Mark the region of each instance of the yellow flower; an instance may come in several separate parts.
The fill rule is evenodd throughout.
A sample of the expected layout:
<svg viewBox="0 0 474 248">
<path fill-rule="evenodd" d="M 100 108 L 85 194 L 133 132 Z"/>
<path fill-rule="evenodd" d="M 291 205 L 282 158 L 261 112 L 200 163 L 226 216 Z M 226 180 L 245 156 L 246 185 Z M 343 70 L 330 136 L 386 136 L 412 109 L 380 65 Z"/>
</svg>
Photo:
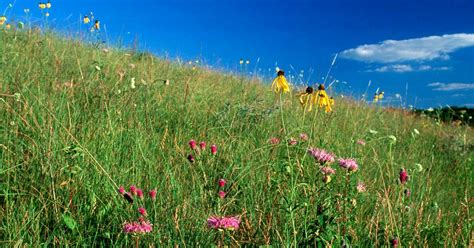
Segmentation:
<svg viewBox="0 0 474 248">
<path fill-rule="evenodd" d="M 335 105 L 335 101 L 333 97 L 330 97 L 329 100 L 331 106 L 334 106 Z"/>
<path fill-rule="evenodd" d="M 279 72 L 278 70 L 277 76 L 273 81 L 271 88 L 273 89 L 275 93 L 283 93 L 290 92 L 290 88 L 288 83 L 284 75 L 284 71 L 280 70 Z"/>
<path fill-rule="evenodd" d="M 242 60 L 241 58 L 239 62 L 240 64 L 241 66 L 244 62 L 243 58 Z"/>
<path fill-rule="evenodd" d="M 379 98 L 378 94 L 376 93 L 375 93 L 373 101 L 374 103 L 378 102 Z"/>
<path fill-rule="evenodd" d="M 46 4 L 46 8 L 49 8 L 47 9 L 51 8 L 51 4 L 49 0 Z"/>
<path fill-rule="evenodd" d="M 3 25 L 7 20 L 8 19 L 4 16 L 1 16 L 0 19 L 0 25 Z"/>
<path fill-rule="evenodd" d="M 318 91 L 315 92 L 316 97 L 314 97 L 314 104 L 319 106 L 319 108 L 325 107 L 325 112 L 327 113 L 332 111 L 331 106 L 328 95 L 327 94 L 325 91 L 325 89 L 324 85 L 320 84 L 318 88 Z"/>
<path fill-rule="evenodd" d="M 40 9 L 45 9 L 46 8 L 46 4 L 44 3 L 39 3 L 39 5 L 38 5 Z"/>
<path fill-rule="evenodd" d="M 83 22 L 85 24 L 91 23 L 90 22 L 90 18 L 86 15 L 85 17 L 84 15 Z"/>
<path fill-rule="evenodd" d="M 312 106 L 314 101 L 312 100 L 314 97 L 313 92 L 314 94 L 314 90 L 313 87 L 309 86 L 308 86 L 305 91 L 297 95 L 299 97 L 299 101 L 304 111 L 307 107 L 307 111 L 309 112 L 312 111 Z"/>
<path fill-rule="evenodd" d="M 96 30 L 100 30 L 100 21 L 98 20 L 96 20 L 94 25 L 94 29 Z"/>
<path fill-rule="evenodd" d="M 9 24 L 6 24 L 6 29 L 11 29 L 11 24 L 7 23 Z"/>
</svg>

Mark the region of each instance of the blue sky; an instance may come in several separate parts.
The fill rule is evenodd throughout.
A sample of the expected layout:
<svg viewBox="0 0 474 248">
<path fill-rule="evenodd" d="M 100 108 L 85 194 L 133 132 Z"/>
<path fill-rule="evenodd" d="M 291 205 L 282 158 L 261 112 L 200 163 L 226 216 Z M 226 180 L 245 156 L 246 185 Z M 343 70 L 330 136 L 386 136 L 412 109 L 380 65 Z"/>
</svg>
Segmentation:
<svg viewBox="0 0 474 248">
<path fill-rule="evenodd" d="M 370 86 L 367 92 L 369 101 L 377 88 L 385 92 L 387 104 L 398 106 L 402 104 L 423 108 L 451 105 L 467 105 L 474 108 L 474 0 L 454 0 L 448 1 L 428 0 L 370 0 L 294 1 L 266 0 L 186 1 L 182 0 L 160 1 L 120 1 L 116 0 L 104 1 L 83 0 L 79 1 L 53 1 L 49 22 L 52 27 L 72 33 L 80 29 L 80 16 L 92 11 L 106 28 L 107 37 L 116 43 L 119 37 L 128 46 L 137 37 L 142 49 L 173 58 L 179 57 L 185 60 L 202 59 L 207 65 L 228 70 L 241 71 L 239 64 L 240 57 L 251 62 L 244 72 L 270 76 L 276 65 L 294 76 L 293 83 L 314 84 L 323 80 L 335 55 L 339 54 L 328 81 L 338 80 L 333 86 L 335 93 L 359 97 L 365 92 L 370 81 Z M 42 16 L 35 1 L 17 1 L 13 9 L 6 14 L 15 19 L 24 18 L 23 8 L 29 8 L 32 21 L 36 21 Z M 0 6 L 7 6 L 10 2 L 2 0 Z M 101 35 L 105 37 L 104 28 Z"/>
</svg>

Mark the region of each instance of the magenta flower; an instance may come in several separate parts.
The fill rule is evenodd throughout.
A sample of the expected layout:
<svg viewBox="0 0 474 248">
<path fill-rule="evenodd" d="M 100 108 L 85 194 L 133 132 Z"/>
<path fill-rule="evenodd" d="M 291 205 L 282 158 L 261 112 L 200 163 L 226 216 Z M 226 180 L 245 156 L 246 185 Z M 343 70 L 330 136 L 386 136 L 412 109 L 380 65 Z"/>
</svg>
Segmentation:
<svg viewBox="0 0 474 248">
<path fill-rule="evenodd" d="M 210 147 L 211 151 L 211 152 L 214 156 L 217 152 L 217 146 L 215 144 L 211 145 L 211 149 Z"/>
<path fill-rule="evenodd" d="M 309 138 L 309 136 L 305 133 L 301 133 L 299 136 L 302 141 L 307 141 Z"/>
<path fill-rule="evenodd" d="M 139 198 L 143 199 L 143 193 L 142 189 L 138 189 L 136 190 L 136 194 Z"/>
<path fill-rule="evenodd" d="M 276 137 L 272 137 L 269 141 L 270 144 L 273 145 L 278 145 L 280 143 L 280 139 Z"/>
<path fill-rule="evenodd" d="M 308 153 L 313 157 L 321 164 L 329 163 L 334 162 L 334 155 L 331 153 L 330 153 L 323 149 L 314 148 L 310 148 L 309 150 L 308 148 Z"/>
<path fill-rule="evenodd" d="M 320 167 L 320 171 L 325 175 L 335 174 L 335 170 L 333 168 L 329 167 Z"/>
<path fill-rule="evenodd" d="M 120 186 L 119 191 L 120 194 L 124 194 L 125 192 L 125 190 L 123 186 Z"/>
<path fill-rule="evenodd" d="M 402 168 L 400 171 L 399 176 L 400 182 L 401 184 L 405 184 L 408 180 L 409 178 L 408 174 L 406 170 Z"/>
<path fill-rule="evenodd" d="M 192 141 L 191 139 L 188 143 L 191 149 L 194 150 L 196 147 L 196 141 L 192 139 Z"/>
<path fill-rule="evenodd" d="M 129 191 L 130 189 L 130 193 L 133 195 L 136 195 L 137 192 L 136 191 L 137 189 L 135 185 L 131 185 Z"/>
<path fill-rule="evenodd" d="M 392 238 L 390 242 L 391 242 L 391 246 L 394 247 L 398 247 L 398 242 L 399 244 L 398 238 L 394 237 L 395 238 Z"/>
<path fill-rule="evenodd" d="M 296 145 L 298 143 L 296 139 L 292 138 L 291 137 L 288 141 L 288 144 L 294 146 L 292 145 Z"/>
<path fill-rule="evenodd" d="M 220 188 L 221 186 L 221 188 L 225 186 L 226 182 L 226 180 L 225 179 L 220 179 L 218 182 Z"/>
<path fill-rule="evenodd" d="M 357 144 L 360 145 L 365 146 L 366 144 L 367 143 L 363 140 L 357 140 Z"/>
<path fill-rule="evenodd" d="M 123 232 L 127 234 L 131 234 L 148 233 L 152 231 L 152 224 L 151 224 L 147 221 L 142 221 L 138 222 L 132 222 L 124 223 L 123 228 Z"/>
<path fill-rule="evenodd" d="M 207 219 L 208 228 L 212 229 L 221 230 L 227 229 L 228 230 L 235 230 L 239 228 L 240 224 L 240 219 L 237 217 L 232 216 L 226 217 L 222 217 L 212 216 Z"/>
<path fill-rule="evenodd" d="M 206 144 L 204 141 L 199 143 L 200 149 L 204 151 L 206 148 Z"/>
<path fill-rule="evenodd" d="M 149 194 L 150 198 L 153 200 L 157 199 L 156 198 L 157 191 L 156 190 L 156 189 L 154 189 L 150 191 Z"/>
<path fill-rule="evenodd" d="M 362 182 L 358 182 L 357 187 L 357 191 L 360 193 L 366 192 L 366 185 Z"/>
<path fill-rule="evenodd" d="M 139 213 L 143 216 L 147 216 L 147 212 L 145 208 L 144 207 L 140 207 L 138 210 Z"/>
<path fill-rule="evenodd" d="M 226 194 L 224 191 L 219 191 L 218 194 L 221 199 L 225 198 Z"/>
<path fill-rule="evenodd" d="M 193 155 L 189 154 L 187 157 L 188 161 L 192 163 L 196 162 L 195 161 L 195 159 Z"/>
<path fill-rule="evenodd" d="M 358 166 L 355 160 L 353 159 L 339 159 L 338 161 L 340 166 L 345 169 L 346 169 L 350 171 L 356 171 L 358 170 Z"/>
</svg>

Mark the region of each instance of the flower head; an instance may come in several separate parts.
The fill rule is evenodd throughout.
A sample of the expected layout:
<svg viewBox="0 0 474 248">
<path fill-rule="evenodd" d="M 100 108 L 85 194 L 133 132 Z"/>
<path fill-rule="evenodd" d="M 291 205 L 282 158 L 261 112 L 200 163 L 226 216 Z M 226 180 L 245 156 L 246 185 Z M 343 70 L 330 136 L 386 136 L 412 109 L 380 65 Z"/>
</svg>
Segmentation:
<svg viewBox="0 0 474 248">
<path fill-rule="evenodd" d="M 147 221 L 142 220 L 138 222 L 132 222 L 124 223 L 123 228 L 123 232 L 127 234 L 133 234 L 148 233 L 152 231 L 152 224 L 151 224 Z"/>
<path fill-rule="evenodd" d="M 366 144 L 367 143 L 363 140 L 357 140 L 357 144 L 360 145 L 365 146 Z"/>
<path fill-rule="evenodd" d="M 305 133 L 301 133 L 299 136 L 302 141 L 307 141 L 309 138 L 309 136 Z"/>
<path fill-rule="evenodd" d="M 219 179 L 218 184 L 219 184 L 219 188 L 220 186 L 221 188 L 225 186 L 226 182 L 226 180 L 224 179 Z"/>
<path fill-rule="evenodd" d="M 137 189 L 136 192 L 137 196 L 142 199 L 143 199 L 144 195 L 143 197 L 143 193 L 142 189 Z"/>
<path fill-rule="evenodd" d="M 397 237 L 393 237 L 390 241 L 392 247 L 398 247 L 398 244 L 399 242 Z"/>
<path fill-rule="evenodd" d="M 196 162 L 195 161 L 195 159 L 193 155 L 189 154 L 187 157 L 188 161 L 192 163 Z"/>
<path fill-rule="evenodd" d="M 240 224 L 240 218 L 239 218 L 235 216 L 221 217 L 216 216 L 212 216 L 207 219 L 208 228 L 212 229 L 221 230 L 235 230 L 239 228 Z"/>
<path fill-rule="evenodd" d="M 196 147 L 196 141 L 192 139 L 192 141 L 191 139 L 188 143 L 191 149 L 194 150 Z"/>
<path fill-rule="evenodd" d="M 203 141 L 199 143 L 200 148 L 201 150 L 205 150 L 206 148 L 206 143 Z"/>
<path fill-rule="evenodd" d="M 125 190 L 123 186 L 120 186 L 119 190 L 118 190 L 120 194 L 124 194 L 125 192 Z"/>
<path fill-rule="evenodd" d="M 325 175 L 328 175 L 335 174 L 335 170 L 333 168 L 329 167 L 325 166 L 327 167 L 320 167 L 320 171 Z"/>
<path fill-rule="evenodd" d="M 0 16 L 0 25 L 3 25 L 7 20 L 8 19 L 4 16 Z"/>
<path fill-rule="evenodd" d="M 269 141 L 270 144 L 273 145 L 278 145 L 280 143 L 280 139 L 276 137 L 272 137 Z"/>
<path fill-rule="evenodd" d="M 41 9 L 45 9 L 46 8 L 46 4 L 41 2 L 41 3 L 38 4 L 38 7 Z"/>
<path fill-rule="evenodd" d="M 298 143 L 296 139 L 292 138 L 291 137 L 288 141 L 288 144 L 293 146 L 297 144 Z"/>
<path fill-rule="evenodd" d="M 156 190 L 156 189 L 154 189 L 150 191 L 149 194 L 150 198 L 153 200 L 157 199 L 156 198 L 157 191 Z"/>
<path fill-rule="evenodd" d="M 144 207 L 140 207 L 138 210 L 138 211 L 142 216 L 146 216 L 147 214 L 147 212 L 145 208 Z"/>
<path fill-rule="evenodd" d="M 135 185 L 131 185 L 129 189 L 130 193 L 134 195 L 136 195 L 137 191 L 137 189 Z"/>
<path fill-rule="evenodd" d="M 86 14 L 83 18 L 83 23 L 86 24 L 90 23 L 90 19 Z"/>
<path fill-rule="evenodd" d="M 399 179 L 401 184 L 405 184 L 408 180 L 409 179 L 408 172 L 403 168 L 401 169 L 400 170 L 399 175 Z"/>
<path fill-rule="evenodd" d="M 213 155 L 217 154 L 217 146 L 215 144 L 211 145 L 211 146 L 210 150 L 211 148 L 211 152 Z"/>
<path fill-rule="evenodd" d="M 366 185 L 362 182 L 358 182 L 357 187 L 357 191 L 360 193 L 366 192 Z"/>
<path fill-rule="evenodd" d="M 225 198 L 226 194 L 224 191 L 219 191 L 218 194 L 221 199 Z"/>
<path fill-rule="evenodd" d="M 339 159 L 338 161 L 340 166 L 345 169 L 346 169 L 350 171 L 356 171 L 358 170 L 358 166 L 355 160 L 353 159 Z"/>
<path fill-rule="evenodd" d="M 334 155 L 331 153 L 330 153 L 323 149 L 314 148 L 310 148 L 309 150 L 308 148 L 308 153 L 313 157 L 321 164 L 329 163 L 334 162 Z"/>
</svg>

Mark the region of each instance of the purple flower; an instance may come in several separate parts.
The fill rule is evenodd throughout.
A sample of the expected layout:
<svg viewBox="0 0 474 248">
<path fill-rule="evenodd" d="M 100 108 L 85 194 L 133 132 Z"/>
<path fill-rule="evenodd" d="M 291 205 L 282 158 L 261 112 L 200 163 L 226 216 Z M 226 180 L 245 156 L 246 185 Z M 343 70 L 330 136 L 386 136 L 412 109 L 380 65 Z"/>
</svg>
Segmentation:
<svg viewBox="0 0 474 248">
<path fill-rule="evenodd" d="M 136 194 L 139 198 L 143 199 L 143 193 L 142 189 L 136 189 Z"/>
<path fill-rule="evenodd" d="M 310 148 L 309 150 L 308 148 L 308 153 L 313 157 L 321 164 L 329 163 L 334 162 L 334 155 L 331 153 L 330 153 L 323 149 L 314 148 Z"/>
<path fill-rule="evenodd" d="M 199 143 L 200 149 L 204 151 L 206 148 L 206 143 L 203 141 Z"/>
<path fill-rule="evenodd" d="M 123 228 L 123 232 L 128 234 L 139 233 L 148 233 L 152 231 L 152 224 L 151 224 L 147 221 L 143 221 L 145 220 L 138 222 L 132 222 L 124 223 Z"/>
<path fill-rule="evenodd" d="M 339 159 L 338 161 L 340 166 L 345 169 L 346 169 L 350 171 L 356 171 L 358 170 L 358 166 L 355 160 L 353 159 Z"/>
<path fill-rule="evenodd" d="M 140 207 L 138 210 L 139 213 L 143 216 L 147 216 L 147 212 L 145 208 L 144 207 Z"/>
<path fill-rule="evenodd" d="M 239 228 L 240 223 L 240 219 L 237 217 L 232 216 L 226 217 L 222 217 L 212 216 L 207 219 L 208 228 L 213 229 L 219 229 L 221 230 L 225 229 L 230 230 L 235 230 Z"/>
<path fill-rule="evenodd" d="M 136 195 L 137 192 L 136 191 L 137 189 L 135 185 L 131 185 L 130 188 L 130 193 L 134 195 Z"/>
<path fill-rule="evenodd" d="M 401 184 L 405 184 L 408 180 L 409 176 L 408 177 L 408 172 L 404 169 L 402 168 L 400 171 L 399 176 L 400 182 Z"/>
<path fill-rule="evenodd" d="M 218 154 L 217 153 L 217 146 L 214 144 L 210 146 L 212 147 L 209 149 L 211 149 L 211 153 L 214 155 Z"/>
<path fill-rule="evenodd" d="M 195 161 L 195 159 L 193 155 L 189 154 L 187 157 L 188 161 L 192 163 L 196 162 Z"/>
<path fill-rule="evenodd" d="M 157 191 L 156 190 L 156 189 L 154 189 L 150 191 L 149 194 L 150 198 L 153 200 L 157 199 L 156 198 Z"/>
</svg>

